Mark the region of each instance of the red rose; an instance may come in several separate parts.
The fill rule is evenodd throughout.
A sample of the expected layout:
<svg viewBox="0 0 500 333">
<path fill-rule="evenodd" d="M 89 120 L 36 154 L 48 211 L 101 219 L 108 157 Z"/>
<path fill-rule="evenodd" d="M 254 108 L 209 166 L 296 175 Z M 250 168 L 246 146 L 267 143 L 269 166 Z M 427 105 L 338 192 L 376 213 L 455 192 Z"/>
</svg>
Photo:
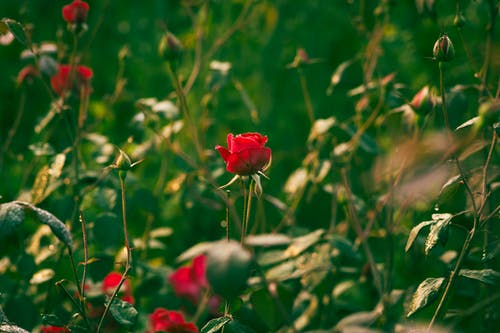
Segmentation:
<svg viewBox="0 0 500 333">
<path fill-rule="evenodd" d="M 192 323 L 186 323 L 183 316 L 180 312 L 174 311 L 170 311 L 166 309 L 162 308 L 157 308 L 154 312 L 149 318 L 151 330 L 147 333 L 161 332 L 176 333 L 198 333 L 198 328 Z"/>
<path fill-rule="evenodd" d="M 41 328 L 41 332 L 44 333 L 68 333 L 70 332 L 67 328 L 63 327 L 53 326 L 42 326 Z"/>
<path fill-rule="evenodd" d="M 186 298 L 195 304 L 199 302 L 202 292 L 207 286 L 207 282 L 205 273 L 206 265 L 206 258 L 203 254 L 193 259 L 192 265 L 179 268 L 168 278 L 173 287 L 174 291 L 177 296 Z"/>
<path fill-rule="evenodd" d="M 122 276 L 120 273 L 115 272 L 111 272 L 103 279 L 102 286 L 102 290 L 106 295 L 111 296 L 121 280 Z M 132 291 L 129 280 L 125 280 L 120 289 L 119 295 L 121 294 L 120 298 L 125 301 L 131 304 L 135 304 L 135 300 L 132 295 Z"/>
<path fill-rule="evenodd" d="M 260 171 L 270 162 L 271 156 L 271 149 L 265 146 L 268 137 L 257 133 L 245 133 L 234 136 L 233 134 L 228 134 L 227 140 L 228 142 L 228 148 L 217 145 L 215 148 L 220 154 L 226 164 L 227 171 L 243 176 L 254 174 Z"/>
<path fill-rule="evenodd" d="M 75 71 L 74 78 L 70 78 L 71 70 L 70 65 L 65 64 L 59 66 L 57 73 L 51 77 L 51 85 L 54 91 L 59 95 L 63 95 L 66 90 L 71 90 L 74 85 L 79 89 L 81 88 L 85 89 L 85 93 L 90 93 L 90 80 L 93 75 L 93 71 L 88 67 L 80 65 L 75 67 Z"/>
<path fill-rule="evenodd" d="M 86 21 L 89 8 L 88 3 L 80 0 L 74 0 L 73 2 L 67 5 L 63 6 L 62 11 L 62 15 L 64 20 L 69 23 L 82 23 Z"/>
</svg>

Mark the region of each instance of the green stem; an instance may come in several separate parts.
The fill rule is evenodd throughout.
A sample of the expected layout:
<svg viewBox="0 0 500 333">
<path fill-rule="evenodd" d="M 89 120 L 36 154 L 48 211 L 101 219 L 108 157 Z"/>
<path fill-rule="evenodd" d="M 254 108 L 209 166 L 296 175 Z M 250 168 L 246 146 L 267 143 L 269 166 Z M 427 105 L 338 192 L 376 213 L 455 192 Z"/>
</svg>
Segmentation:
<svg viewBox="0 0 500 333">
<path fill-rule="evenodd" d="M 96 333 L 100 332 L 105 319 L 115 298 L 120 290 L 128 275 L 128 274 L 132 267 L 132 260 L 131 249 L 128 236 L 126 214 L 126 202 L 125 187 L 125 183 L 126 171 L 119 171 L 119 176 L 121 189 L 122 215 L 124 238 L 124 242 L 126 250 L 126 258 L 125 269 L 122 275 L 119 283 L 106 305 L 103 314 L 100 319 L 97 329 Z"/>
<path fill-rule="evenodd" d="M 246 235 L 248 228 L 252 199 L 253 195 L 252 195 L 254 187 L 254 183 L 253 179 L 250 179 L 248 190 L 249 191 L 245 190 L 244 195 L 245 200 L 244 211 L 244 217 L 242 230 L 241 235 L 241 243 L 243 246 Z"/>
<path fill-rule="evenodd" d="M 440 87 L 440 91 L 442 102 L 442 111 L 445 124 L 445 125 L 449 135 L 451 130 L 449 123 L 448 114 L 447 115 L 446 96 L 444 86 L 444 66 L 443 62 L 439 62 L 439 71 Z"/>
<path fill-rule="evenodd" d="M 72 251 L 71 247 L 68 247 L 68 249 L 70 260 L 72 271 L 73 274 L 75 279 L 75 283 L 77 287 L 79 302 L 80 303 L 76 303 L 69 293 L 68 294 L 75 305 L 78 309 L 80 314 L 81 314 L 88 329 L 90 329 L 90 324 L 86 315 L 85 308 L 85 304 L 83 296 L 84 295 L 79 281 L 78 276 L 76 269 L 76 265 L 74 259 L 73 251 Z M 64 287 L 63 290 L 65 290 L 66 291 Z"/>
<path fill-rule="evenodd" d="M 315 121 L 314 111 L 311 98 L 309 92 L 307 85 L 307 82 L 304 73 L 302 69 L 298 68 L 297 72 L 299 76 L 301 87 L 302 92 L 305 104 L 309 119 L 312 125 Z"/>
</svg>

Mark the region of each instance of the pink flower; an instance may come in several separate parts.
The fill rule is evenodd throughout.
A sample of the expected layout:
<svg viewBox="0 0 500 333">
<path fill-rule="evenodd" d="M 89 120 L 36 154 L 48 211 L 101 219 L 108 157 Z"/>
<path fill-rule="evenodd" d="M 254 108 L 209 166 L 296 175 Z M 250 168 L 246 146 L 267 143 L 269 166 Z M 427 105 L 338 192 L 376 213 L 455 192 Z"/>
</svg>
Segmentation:
<svg viewBox="0 0 500 333">
<path fill-rule="evenodd" d="M 206 267 L 206 258 L 203 254 L 193 259 L 192 265 L 179 268 L 168 278 L 173 287 L 174 292 L 177 296 L 186 298 L 195 304 L 199 303 L 203 290 L 208 287 L 205 273 Z"/>
<path fill-rule="evenodd" d="M 83 23 L 86 21 L 89 8 L 88 3 L 80 0 L 74 0 L 73 2 L 67 5 L 63 6 L 62 11 L 62 15 L 64 20 L 69 23 Z"/>
<path fill-rule="evenodd" d="M 198 333 L 198 328 L 192 323 L 187 323 L 181 313 L 176 311 L 170 311 L 166 309 L 162 308 L 156 308 L 154 313 L 149 316 L 150 328 L 151 328 L 147 333 L 161 332 L 176 333 Z"/>
<path fill-rule="evenodd" d="M 63 95 L 66 91 L 70 90 L 75 86 L 79 90 L 84 88 L 84 93 L 90 93 L 91 90 L 90 85 L 90 80 L 93 76 L 93 71 L 88 67 L 81 65 L 74 67 L 75 74 L 71 73 L 71 69 L 70 65 L 64 64 L 65 65 L 60 65 L 57 73 L 51 77 L 51 85 L 54 91 L 59 95 Z"/>
<path fill-rule="evenodd" d="M 233 134 L 228 134 L 227 139 L 228 146 L 227 148 L 217 145 L 215 148 L 219 153 L 226 164 L 227 171 L 242 176 L 247 176 L 262 171 L 265 166 L 268 165 L 271 159 L 271 149 L 265 146 L 268 137 L 257 133 L 245 133 L 234 136 Z"/>
<path fill-rule="evenodd" d="M 41 332 L 44 333 L 67 333 L 71 332 L 65 327 L 51 326 L 42 326 L 41 328 Z"/>
<path fill-rule="evenodd" d="M 111 272 L 103 279 L 102 286 L 102 290 L 106 295 L 111 296 L 121 280 L 122 276 L 119 272 Z M 135 300 L 132 295 L 132 291 L 131 286 L 129 280 L 125 280 L 120 289 L 119 295 L 122 300 L 127 302 L 131 304 L 135 304 Z"/>
</svg>

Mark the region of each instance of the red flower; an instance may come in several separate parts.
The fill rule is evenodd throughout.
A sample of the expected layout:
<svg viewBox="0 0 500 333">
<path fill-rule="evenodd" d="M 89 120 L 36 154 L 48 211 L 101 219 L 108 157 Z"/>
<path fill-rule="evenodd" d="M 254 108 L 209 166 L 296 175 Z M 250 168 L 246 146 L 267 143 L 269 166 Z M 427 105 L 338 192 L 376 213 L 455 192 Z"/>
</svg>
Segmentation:
<svg viewBox="0 0 500 333">
<path fill-rule="evenodd" d="M 67 5 L 63 6 L 62 11 L 62 15 L 64 20 L 69 23 L 83 23 L 86 21 L 89 8 L 88 3 L 80 0 L 74 0 L 73 2 Z"/>
<path fill-rule="evenodd" d="M 111 296 L 121 280 L 122 276 L 120 273 L 115 272 L 111 272 L 103 279 L 102 286 L 102 290 L 106 295 Z M 135 304 L 135 300 L 132 295 L 132 291 L 129 280 L 125 280 L 120 289 L 119 295 L 122 294 L 121 299 L 131 304 Z"/>
<path fill-rule="evenodd" d="M 228 134 L 227 140 L 228 144 L 228 148 L 218 145 L 214 148 L 218 151 L 225 162 L 227 171 L 243 176 L 254 174 L 260 171 L 270 162 L 271 156 L 271 149 L 265 146 L 268 137 L 257 133 L 245 133 L 234 136 L 233 134 Z"/>
<path fill-rule="evenodd" d="M 70 332 L 67 328 L 63 327 L 53 326 L 42 326 L 41 328 L 41 332 L 44 333 L 68 333 Z"/>
<path fill-rule="evenodd" d="M 206 258 L 203 254 L 193 259 L 192 265 L 179 268 L 168 278 L 173 287 L 174 291 L 177 296 L 186 298 L 195 304 L 199 302 L 202 292 L 207 286 L 207 282 L 205 273 L 206 267 Z"/>
<path fill-rule="evenodd" d="M 147 333 L 161 332 L 176 333 L 198 333 L 198 328 L 192 323 L 186 323 L 183 316 L 180 312 L 174 311 L 170 311 L 166 309 L 162 308 L 157 308 L 154 312 L 149 318 L 151 330 Z"/>
<path fill-rule="evenodd" d="M 82 87 L 84 89 L 84 93 L 90 93 L 90 80 L 93 75 L 93 71 L 88 67 L 80 65 L 74 67 L 75 74 L 72 74 L 70 65 L 64 64 L 65 65 L 60 65 L 57 73 L 51 77 L 51 85 L 54 91 L 59 95 L 63 95 L 65 91 L 70 90 L 74 85 L 79 91 Z"/>
</svg>

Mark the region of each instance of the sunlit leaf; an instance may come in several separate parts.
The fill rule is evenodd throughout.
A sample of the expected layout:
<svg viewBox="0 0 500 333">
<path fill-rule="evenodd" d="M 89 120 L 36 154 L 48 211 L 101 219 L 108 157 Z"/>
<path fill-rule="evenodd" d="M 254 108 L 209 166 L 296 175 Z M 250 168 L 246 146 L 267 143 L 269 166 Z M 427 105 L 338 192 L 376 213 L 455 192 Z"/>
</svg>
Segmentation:
<svg viewBox="0 0 500 333">
<path fill-rule="evenodd" d="M 231 319 L 228 317 L 225 316 L 221 317 L 215 318 L 206 323 L 201 329 L 201 333 L 215 333 L 222 329 Z"/>
<path fill-rule="evenodd" d="M 499 284 L 500 282 L 500 273 L 492 269 L 475 270 L 465 269 L 461 269 L 459 275 L 467 278 L 477 280 L 483 283 L 495 286 Z"/>
<path fill-rule="evenodd" d="M 2 18 L 2 24 L 7 26 L 9 30 L 14 36 L 22 45 L 26 44 L 26 35 L 23 26 L 18 22 L 14 20 L 8 18 L 4 18 L 3 20 Z"/>
<path fill-rule="evenodd" d="M 55 274 L 54 270 L 50 269 L 46 268 L 48 269 L 43 269 L 35 273 L 30 280 L 30 284 L 35 285 L 41 284 L 45 282 L 49 281 L 53 278 Z"/>
<path fill-rule="evenodd" d="M 290 258 L 298 255 L 304 251 L 311 246 L 315 244 L 321 240 L 325 230 L 321 229 L 318 229 L 306 235 L 299 237 L 295 238 L 292 243 L 286 250 L 284 254 L 285 257 Z"/>
<path fill-rule="evenodd" d="M 363 312 L 359 312 L 351 314 L 343 318 L 339 321 L 335 327 L 336 331 L 344 332 L 345 329 L 349 327 L 367 327 L 373 324 L 381 315 L 381 311 L 373 310 L 375 311 Z"/>
<path fill-rule="evenodd" d="M 409 234 L 408 238 L 405 248 L 406 253 L 409 249 L 410 249 L 412 245 L 422 228 L 423 228 L 431 224 L 435 223 L 435 221 L 426 221 L 419 223 L 417 226 L 413 227 Z"/>
<path fill-rule="evenodd" d="M 29 333 L 29 331 L 23 329 L 15 325 L 9 324 L 1 324 L 0 327 L 0 332 L 11 333 Z"/>
<path fill-rule="evenodd" d="M 138 316 L 138 311 L 129 303 L 117 298 L 116 297 L 110 307 L 110 312 L 114 319 L 120 324 L 128 327 L 132 326 L 136 323 Z"/>
<path fill-rule="evenodd" d="M 420 284 L 414 294 L 413 294 L 411 302 L 409 306 L 408 312 L 406 316 L 409 317 L 419 310 L 430 304 L 436 299 L 440 290 L 441 286 L 445 279 L 443 278 L 428 278 L 421 282 Z"/>
<path fill-rule="evenodd" d="M 453 215 L 446 213 L 442 214 L 433 214 L 432 217 L 435 223 L 431 225 L 429 233 L 425 243 L 425 253 L 427 256 L 434 247 L 438 242 L 445 244 L 447 240 L 448 234 L 448 229 L 450 222 L 453 217 Z"/>
<path fill-rule="evenodd" d="M 249 235 L 245 240 L 245 244 L 249 246 L 260 246 L 265 247 L 285 245 L 289 244 L 293 240 L 289 236 L 282 234 L 262 234 L 258 235 Z"/>
<path fill-rule="evenodd" d="M 480 119 L 479 115 L 468 120 L 457 127 L 456 130 L 457 131 L 464 128 L 471 126 L 477 123 Z"/>
</svg>

